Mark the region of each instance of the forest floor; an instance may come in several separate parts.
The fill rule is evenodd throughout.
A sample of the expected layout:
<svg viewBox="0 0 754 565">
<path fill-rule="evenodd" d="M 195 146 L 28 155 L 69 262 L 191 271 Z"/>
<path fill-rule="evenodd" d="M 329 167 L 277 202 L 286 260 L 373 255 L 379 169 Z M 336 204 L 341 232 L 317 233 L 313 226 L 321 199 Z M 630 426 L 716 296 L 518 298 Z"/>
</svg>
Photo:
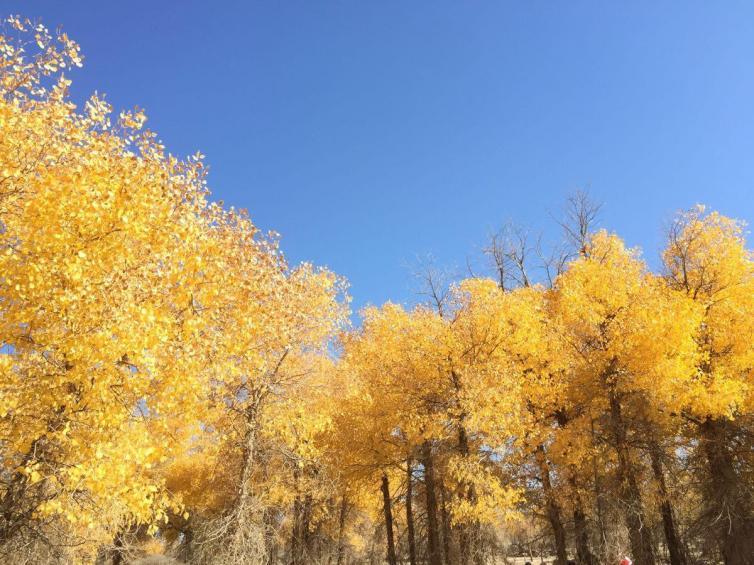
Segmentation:
<svg viewBox="0 0 754 565">
<path fill-rule="evenodd" d="M 520 557 L 508 558 L 507 563 L 510 565 L 523 565 L 527 562 L 529 562 L 533 565 L 549 565 L 553 563 L 556 557 L 553 556 L 547 556 L 542 558 L 538 557 L 531 558 L 527 557 Z"/>
<path fill-rule="evenodd" d="M 153 556 L 146 557 L 133 561 L 131 561 L 131 565 L 182 565 L 182 562 L 166 556 L 155 555 Z"/>
<path fill-rule="evenodd" d="M 180 561 L 164 556 L 155 555 L 139 559 L 131 562 L 131 565 L 183 565 Z M 508 558 L 507 561 L 500 561 L 500 565 L 524 565 L 527 561 L 534 565 L 548 565 L 552 564 L 554 560 L 554 556 L 540 558 L 538 557 L 533 558 L 523 557 Z"/>
</svg>

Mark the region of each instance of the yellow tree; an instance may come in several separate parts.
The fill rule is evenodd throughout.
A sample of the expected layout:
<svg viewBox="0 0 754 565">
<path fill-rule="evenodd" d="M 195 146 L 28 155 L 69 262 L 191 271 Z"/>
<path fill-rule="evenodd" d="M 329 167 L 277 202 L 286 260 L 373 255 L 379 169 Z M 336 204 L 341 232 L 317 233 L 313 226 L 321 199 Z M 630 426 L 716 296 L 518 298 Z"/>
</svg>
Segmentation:
<svg viewBox="0 0 754 565">
<path fill-rule="evenodd" d="M 388 560 L 397 560 L 392 534 L 392 518 L 390 480 L 401 465 L 405 465 L 407 482 L 413 459 L 421 460 L 427 511 L 427 558 L 433 563 L 440 563 L 441 553 L 437 493 L 434 459 L 437 445 L 448 434 L 436 416 L 446 401 L 446 382 L 437 379 L 437 369 L 445 364 L 441 344 L 447 339 L 445 322 L 434 311 L 422 307 L 410 312 L 395 304 L 387 304 L 381 308 L 369 308 L 364 311 L 361 329 L 344 337 L 343 368 L 353 376 L 363 394 L 347 405 L 352 416 L 348 416 L 359 441 L 349 443 L 350 456 L 348 460 L 358 471 L 357 476 L 374 484 L 382 483 L 383 499 L 383 513 L 386 523 Z M 407 527 L 413 528 L 413 516 L 407 516 Z M 405 510 L 413 512 L 410 503 Z"/>
<path fill-rule="evenodd" d="M 362 330 L 346 340 L 344 362 L 358 375 L 371 399 L 363 442 L 375 467 L 404 464 L 408 473 L 414 456 L 420 463 L 426 497 L 427 525 L 427 553 L 430 562 L 438 562 L 452 550 L 458 561 L 481 560 L 480 527 L 504 519 L 518 498 L 502 473 L 498 460 L 506 455 L 506 440 L 517 433 L 517 387 L 510 379 L 501 343 L 499 299 L 501 295 L 493 281 L 469 279 L 451 291 L 442 313 L 423 306 L 409 311 L 393 304 L 366 310 Z M 451 525 L 457 534 L 458 548 L 451 547 Z M 438 493 L 442 494 L 443 504 L 438 501 Z M 438 515 L 448 516 L 439 523 Z M 411 485 L 410 473 L 406 482 Z"/>
<path fill-rule="evenodd" d="M 695 424 L 707 462 L 709 491 L 707 497 L 711 521 L 726 564 L 747 564 L 754 553 L 754 499 L 750 482 L 743 473 L 746 450 L 735 446 L 740 442 L 751 447 L 746 424 L 754 413 L 754 353 L 751 338 L 754 333 L 754 257 L 745 244 L 742 223 L 698 206 L 690 211 L 679 216 L 669 231 L 669 240 L 663 255 L 666 279 L 670 288 L 694 302 L 704 315 L 698 322 L 696 339 L 700 354 L 698 362 L 679 400 L 688 419 Z"/>
<path fill-rule="evenodd" d="M 532 460 L 542 496 L 545 514 L 552 530 L 557 561 L 567 562 L 567 536 L 563 515 L 563 505 L 557 492 L 565 490 L 555 484 L 557 475 L 568 475 L 563 460 L 564 468 L 560 472 L 556 469 L 550 449 L 563 424 L 562 418 L 567 412 L 567 399 L 564 388 L 571 355 L 548 309 L 549 291 L 539 286 L 523 286 L 509 291 L 499 292 L 491 308 L 501 318 L 496 332 L 500 336 L 500 353 L 506 357 L 505 369 L 509 375 L 508 380 L 518 383 L 517 394 L 508 396 L 517 403 L 516 410 L 518 427 L 503 426 L 498 435 L 502 443 L 511 437 L 515 438 L 515 458 L 521 471 L 526 471 L 528 462 Z M 585 534 L 585 527 L 579 515 L 577 506 L 575 526 L 582 538 Z M 582 546 L 582 560 L 587 564 L 590 554 Z M 529 486 L 532 479 L 523 472 L 522 483 Z"/>
<path fill-rule="evenodd" d="M 450 507 L 454 522 L 460 526 L 459 537 L 460 562 L 483 560 L 479 536 L 481 526 L 498 523 L 511 517 L 511 511 L 519 500 L 518 491 L 512 487 L 512 478 L 503 471 L 511 456 L 510 441 L 523 434 L 525 408 L 521 401 L 524 383 L 513 368 L 513 360 L 507 347 L 508 311 L 505 296 L 494 281 L 487 279 L 467 279 L 452 290 L 448 321 L 451 338 L 446 352 L 449 395 L 445 419 L 458 436 L 456 452 L 448 458 L 447 480 L 454 485 L 457 495 Z"/>
<path fill-rule="evenodd" d="M 202 164 L 197 158 L 182 162 L 168 155 L 150 132 L 141 132 L 143 113 L 122 113 L 113 125 L 108 104 L 93 96 L 79 113 L 66 98 L 67 80 L 56 72 L 81 62 L 77 45 L 64 35 L 52 37 L 44 27 L 10 17 L 0 40 L 0 265 L 0 341 L 4 347 L 0 362 L 0 440 L 4 457 L 0 490 L 0 545 L 20 535 L 40 534 L 43 527 L 75 536 L 80 553 L 91 556 L 97 545 L 132 523 L 153 523 L 179 504 L 165 490 L 158 471 L 176 444 L 168 415 L 185 410 L 196 387 L 193 344 L 184 327 L 193 296 L 201 296 L 205 193 Z M 193 428 L 188 419 L 183 430 Z"/>
<path fill-rule="evenodd" d="M 280 433 L 279 427 L 288 425 L 285 418 L 272 419 L 266 411 L 275 404 L 286 400 L 315 374 L 321 374 L 320 366 L 328 360 L 328 340 L 345 321 L 348 302 L 342 299 L 345 288 L 342 280 L 328 271 L 305 264 L 290 268 L 273 239 L 261 236 L 245 214 L 210 206 L 205 236 L 208 249 L 202 264 L 204 299 L 196 299 L 194 309 L 200 335 L 211 337 L 201 352 L 202 365 L 197 373 L 204 386 L 200 392 L 202 409 L 199 414 L 203 427 L 198 446 L 190 445 L 191 450 L 206 448 L 233 479 L 235 494 L 222 505 L 213 537 L 223 540 L 222 548 L 228 560 L 248 558 L 249 551 L 262 551 L 264 481 L 260 480 L 260 433 L 263 440 Z"/>
<path fill-rule="evenodd" d="M 42 536 L 53 530 L 75 536 L 81 556 L 91 557 L 99 546 L 135 524 L 154 525 L 182 512 L 180 500 L 165 488 L 165 466 L 201 449 L 221 454 L 223 445 L 232 445 L 238 472 L 232 504 L 234 539 L 242 545 L 252 492 L 257 435 L 266 399 L 281 396 L 300 378 L 301 358 L 326 356 L 327 340 L 343 322 L 347 311 L 342 282 L 330 272 L 305 264 L 291 269 L 272 238 L 261 235 L 246 215 L 208 202 L 201 157 L 181 161 L 166 153 L 152 132 L 140 131 L 145 119 L 141 112 L 124 113 L 112 124 L 110 108 L 102 99 L 93 96 L 80 113 L 66 98 L 67 79 L 55 73 L 81 62 L 77 45 L 63 34 L 53 38 L 43 27 L 12 17 L 0 38 L 0 267 L 0 342 L 4 350 L 0 360 L 0 439 L 4 459 L 0 487 L 0 545 L 33 533 Z"/>
<path fill-rule="evenodd" d="M 588 243 L 584 255 L 571 263 L 554 285 L 553 311 L 573 352 L 574 362 L 568 382 L 570 401 L 575 410 L 570 433 L 578 433 L 578 425 L 582 424 L 581 434 L 588 435 L 591 422 L 601 421 L 617 459 L 616 468 L 632 552 L 638 563 L 655 564 L 654 546 L 641 493 L 641 478 L 634 451 L 636 427 L 633 422 L 643 419 L 647 410 L 673 409 L 678 396 L 686 389 L 697 358 L 693 335 L 699 319 L 697 310 L 691 301 L 666 291 L 658 279 L 647 273 L 636 252 L 626 249 L 619 238 L 602 231 L 594 235 Z"/>
</svg>

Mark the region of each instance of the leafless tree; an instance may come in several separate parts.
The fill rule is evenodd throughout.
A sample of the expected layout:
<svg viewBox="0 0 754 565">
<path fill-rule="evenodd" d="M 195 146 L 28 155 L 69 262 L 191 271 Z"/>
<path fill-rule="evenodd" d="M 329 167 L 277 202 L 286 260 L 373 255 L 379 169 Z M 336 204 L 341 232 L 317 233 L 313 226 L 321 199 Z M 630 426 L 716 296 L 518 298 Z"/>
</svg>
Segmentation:
<svg viewBox="0 0 754 565">
<path fill-rule="evenodd" d="M 594 200 L 587 190 L 578 190 L 567 198 L 564 219 L 557 221 L 564 231 L 567 241 L 577 254 L 584 256 L 587 252 L 588 240 L 598 220 L 602 204 Z"/>
<path fill-rule="evenodd" d="M 530 243 L 530 235 L 528 230 L 509 222 L 504 225 L 501 229 L 491 235 L 487 246 L 483 248 L 483 253 L 488 257 L 500 289 L 505 290 L 519 286 L 530 286 L 531 280 L 529 273 L 529 257 L 534 249 Z"/>
<path fill-rule="evenodd" d="M 447 312 L 448 308 L 448 302 L 450 298 L 450 288 L 452 283 L 455 278 L 451 270 L 443 268 L 437 266 L 434 257 L 427 255 L 428 256 L 418 258 L 414 267 L 413 272 L 414 277 L 419 282 L 417 294 L 426 297 L 427 302 L 434 307 L 440 316 L 444 316 Z"/>
</svg>

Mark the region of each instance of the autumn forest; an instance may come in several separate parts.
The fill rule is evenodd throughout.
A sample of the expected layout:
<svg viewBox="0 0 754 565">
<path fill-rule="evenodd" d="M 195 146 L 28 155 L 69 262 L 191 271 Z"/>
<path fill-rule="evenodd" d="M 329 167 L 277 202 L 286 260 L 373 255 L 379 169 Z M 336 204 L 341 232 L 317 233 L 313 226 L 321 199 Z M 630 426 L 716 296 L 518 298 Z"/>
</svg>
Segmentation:
<svg viewBox="0 0 754 565">
<path fill-rule="evenodd" d="M 744 222 L 698 206 L 678 213 L 666 230 L 660 265 L 651 270 L 639 252 L 599 223 L 599 204 L 581 191 L 565 202 L 562 245 L 543 250 L 522 228 L 506 227 L 483 244 L 487 272 L 446 280 L 430 267 L 423 274 L 424 301 L 414 308 L 392 303 L 366 308 L 352 321 L 346 279 L 314 264 L 288 264 L 275 235 L 260 232 L 245 211 L 212 200 L 202 155 L 176 158 L 147 127 L 142 110 L 116 112 L 98 95 L 77 106 L 69 97 L 68 69 L 83 65 L 79 46 L 65 34 L 20 17 L 11 17 L 0 34 L 0 563 L 127 563 L 156 558 L 172 563 L 464 565 L 541 563 L 617 564 L 626 555 L 637 565 L 752 564 L 754 560 L 754 255 L 745 241 Z"/>
</svg>

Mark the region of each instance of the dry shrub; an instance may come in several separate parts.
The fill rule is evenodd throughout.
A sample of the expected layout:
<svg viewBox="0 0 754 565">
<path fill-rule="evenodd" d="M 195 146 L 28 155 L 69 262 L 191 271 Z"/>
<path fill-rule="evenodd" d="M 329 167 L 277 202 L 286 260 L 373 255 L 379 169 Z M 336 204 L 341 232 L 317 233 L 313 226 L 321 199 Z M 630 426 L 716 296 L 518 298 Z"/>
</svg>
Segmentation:
<svg viewBox="0 0 754 565">
<path fill-rule="evenodd" d="M 188 561 L 194 565 L 243 564 L 254 565 L 264 563 L 266 558 L 265 528 L 261 518 L 263 509 L 258 501 L 252 499 L 241 512 L 237 511 L 221 516 L 205 519 L 197 518 L 192 527 L 193 538 L 187 552 L 183 552 Z"/>
</svg>

